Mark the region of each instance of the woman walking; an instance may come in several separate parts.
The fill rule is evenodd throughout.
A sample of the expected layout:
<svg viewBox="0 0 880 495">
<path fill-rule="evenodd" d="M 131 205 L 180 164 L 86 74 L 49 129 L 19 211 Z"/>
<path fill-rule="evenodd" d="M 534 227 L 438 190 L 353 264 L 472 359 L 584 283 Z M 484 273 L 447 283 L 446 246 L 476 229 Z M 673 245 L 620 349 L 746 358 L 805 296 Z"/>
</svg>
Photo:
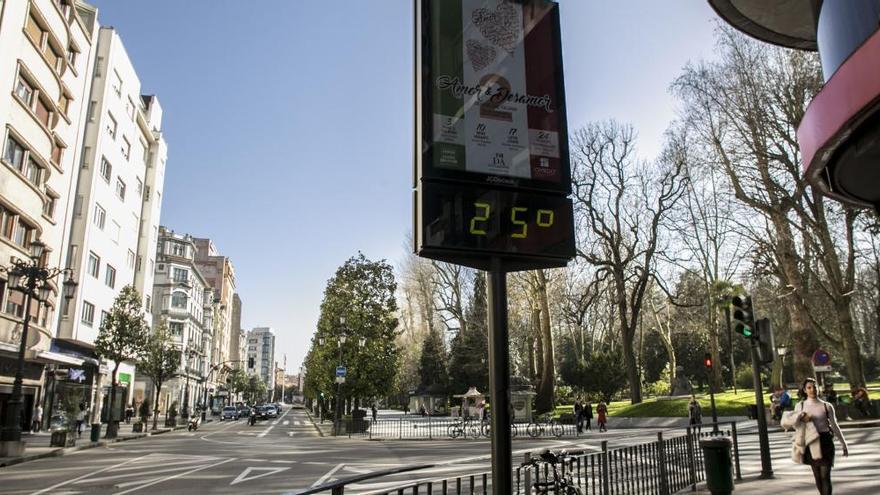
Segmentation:
<svg viewBox="0 0 880 495">
<path fill-rule="evenodd" d="M 816 485 L 821 495 L 832 495 L 831 470 L 834 461 L 835 451 L 833 438 L 836 436 L 841 443 L 843 455 L 848 457 L 848 447 L 837 422 L 833 406 L 829 403 L 819 398 L 816 380 L 808 377 L 803 382 L 798 394 L 800 401 L 793 411 L 784 413 L 781 422 L 782 428 L 795 428 L 792 453 L 792 458 L 795 462 L 811 465 Z"/>
</svg>

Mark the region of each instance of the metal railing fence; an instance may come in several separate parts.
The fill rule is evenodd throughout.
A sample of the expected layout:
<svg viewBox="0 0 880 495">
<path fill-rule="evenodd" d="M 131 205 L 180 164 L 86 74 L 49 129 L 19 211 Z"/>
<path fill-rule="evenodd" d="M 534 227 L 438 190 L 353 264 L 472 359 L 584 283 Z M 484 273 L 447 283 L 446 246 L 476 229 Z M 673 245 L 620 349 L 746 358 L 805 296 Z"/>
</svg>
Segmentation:
<svg viewBox="0 0 880 495">
<path fill-rule="evenodd" d="M 737 480 L 741 478 L 736 422 L 712 424 L 658 432 L 656 441 L 613 449 L 609 449 L 607 441 L 602 441 L 600 451 L 587 453 L 581 452 L 565 456 L 558 467 L 561 476 L 569 476 L 572 483 L 585 495 L 668 495 L 697 485 L 705 479 L 705 459 L 699 445 L 699 439 L 720 435 L 732 437 L 734 470 Z M 491 472 L 481 471 L 445 478 L 403 482 L 396 486 L 368 492 L 358 487 L 358 492 L 367 495 L 491 494 Z M 516 494 L 533 494 L 535 484 L 553 480 L 553 472 L 546 463 L 539 466 L 525 466 L 516 467 L 512 475 Z M 424 465 L 377 472 L 337 481 L 304 491 L 300 495 L 329 492 L 333 495 L 343 495 L 347 487 L 353 488 L 360 482 L 377 479 L 392 474 L 429 468 L 436 465 Z M 530 460 L 527 453 L 525 461 Z M 398 435 L 404 435 L 399 429 Z M 378 422 L 370 428 L 382 423 Z"/>
</svg>

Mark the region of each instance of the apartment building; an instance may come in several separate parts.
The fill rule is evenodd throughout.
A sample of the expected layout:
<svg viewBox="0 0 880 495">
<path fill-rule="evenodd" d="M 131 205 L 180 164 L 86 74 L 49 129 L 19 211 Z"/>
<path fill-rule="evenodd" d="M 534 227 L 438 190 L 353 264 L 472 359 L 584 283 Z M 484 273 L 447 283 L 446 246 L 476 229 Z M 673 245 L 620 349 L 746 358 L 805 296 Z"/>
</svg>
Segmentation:
<svg viewBox="0 0 880 495">
<path fill-rule="evenodd" d="M 0 98 L 0 147 L 0 264 L 7 267 L 12 259 L 28 259 L 30 244 L 38 240 L 46 245 L 45 261 L 48 267 L 63 267 L 78 174 L 80 154 L 95 53 L 96 10 L 85 3 L 61 0 L 0 0 L 0 88 L 4 88 Z M 51 345 L 60 311 L 66 307 L 60 288 L 63 281 L 60 277 L 50 283 L 52 292 L 46 301 L 32 300 L 29 310 L 31 317 L 26 343 L 28 350 L 24 372 L 23 391 L 25 421 L 30 421 L 35 402 L 42 400 L 45 366 L 80 366 L 84 361 L 54 352 Z M 27 302 L 22 293 L 8 288 L 4 271 L 0 280 L 0 411 L 6 411 L 5 403 L 11 394 Z"/>
<path fill-rule="evenodd" d="M 152 320 L 150 313 L 156 245 L 167 149 L 161 131 L 162 109 L 156 96 L 143 96 L 139 79 L 118 32 L 111 27 L 101 27 L 98 31 L 93 79 L 86 117 L 85 135 L 66 255 L 66 266 L 72 269 L 79 289 L 68 310 L 62 313 L 56 346 L 59 350 L 79 352 L 88 356 L 101 326 L 120 290 L 127 285 L 133 285 L 142 296 L 148 323 Z M 131 401 L 136 370 L 133 363 L 122 363 L 116 379 L 126 390 L 118 406 Z M 108 379 L 102 387 L 110 387 Z"/>
<path fill-rule="evenodd" d="M 155 323 L 166 325 L 176 345 L 181 351 L 180 375 L 163 386 L 159 403 L 163 411 L 176 402 L 178 410 L 182 412 L 186 405 L 190 411 L 197 404 L 201 404 L 210 390 L 206 393 L 205 382 L 212 359 L 213 339 L 213 308 L 214 292 L 200 271 L 195 261 L 197 249 L 193 237 L 187 234 L 180 234 L 161 226 L 158 230 L 158 244 L 152 294 L 152 318 Z M 154 395 L 152 382 L 140 378 L 136 389 L 144 388 L 146 397 L 153 399 Z"/>
<path fill-rule="evenodd" d="M 235 274 L 233 266 L 229 258 L 221 255 L 211 239 L 197 237 L 194 241 L 197 248 L 195 262 L 210 287 L 214 289 L 213 336 L 212 361 L 213 365 L 229 364 L 232 359 L 230 350 L 234 335 L 233 323 L 234 319 Z M 218 385 L 223 381 L 217 378 Z M 240 307 L 239 309 L 239 325 L 240 323 Z"/>
<path fill-rule="evenodd" d="M 234 293 L 232 297 L 232 306 L 230 326 L 229 351 L 228 352 L 229 358 L 232 362 L 230 366 L 241 369 L 244 356 L 241 352 L 240 346 L 242 329 L 241 328 L 242 302 L 239 294 Z"/>
<path fill-rule="evenodd" d="M 275 385 L 275 362 L 274 358 L 275 346 L 275 337 L 274 330 L 269 327 L 256 327 L 248 333 L 247 340 L 247 370 L 248 375 L 257 375 L 261 377 L 267 388 L 267 391 L 271 394 Z"/>
</svg>

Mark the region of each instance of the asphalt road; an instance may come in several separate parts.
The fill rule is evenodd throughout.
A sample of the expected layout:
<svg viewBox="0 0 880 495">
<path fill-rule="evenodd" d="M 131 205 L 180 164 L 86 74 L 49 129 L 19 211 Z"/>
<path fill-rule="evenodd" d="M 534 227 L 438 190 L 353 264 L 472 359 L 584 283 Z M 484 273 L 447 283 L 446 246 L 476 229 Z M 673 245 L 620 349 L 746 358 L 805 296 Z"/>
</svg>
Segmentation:
<svg viewBox="0 0 880 495">
<path fill-rule="evenodd" d="M 427 463 L 455 463 L 358 486 L 353 492 L 408 480 L 436 476 L 447 476 L 488 470 L 489 440 L 375 441 L 341 438 L 321 438 L 303 410 L 286 409 L 279 418 L 249 426 L 245 420 L 207 423 L 196 432 L 180 431 L 78 452 L 61 457 L 43 459 L 0 469 L 0 494 L 145 493 L 280 493 L 295 492 L 333 480 L 395 467 Z M 579 443 L 579 448 L 598 449 L 602 438 L 616 445 L 648 441 L 656 435 L 652 432 L 629 430 L 599 435 Z M 517 439 L 514 443 L 514 451 L 566 447 L 572 443 L 558 440 Z"/>
<path fill-rule="evenodd" d="M 489 470 L 489 440 L 378 441 L 321 437 L 303 410 L 286 409 L 280 418 L 249 426 L 245 420 L 208 423 L 194 433 L 182 431 L 82 451 L 61 457 L 43 459 L 0 469 L 0 494 L 102 494 L 149 493 L 178 494 L 229 493 L 293 493 L 334 480 L 396 467 L 432 463 L 434 468 L 379 479 L 349 487 L 345 493 L 359 493 L 400 484 L 404 481 L 455 476 Z M 656 430 L 638 430 L 632 429 L 590 434 L 576 441 L 518 438 L 514 442 L 514 464 L 518 463 L 526 450 L 573 448 L 600 451 L 603 439 L 613 448 L 656 440 Z M 742 425 L 739 448 L 745 460 L 744 474 L 757 468 L 757 444 L 753 426 Z M 880 436 L 876 430 L 853 432 L 853 439 L 860 450 L 869 448 Z M 780 433 L 770 437 L 774 451 L 787 452 L 789 440 Z"/>
</svg>

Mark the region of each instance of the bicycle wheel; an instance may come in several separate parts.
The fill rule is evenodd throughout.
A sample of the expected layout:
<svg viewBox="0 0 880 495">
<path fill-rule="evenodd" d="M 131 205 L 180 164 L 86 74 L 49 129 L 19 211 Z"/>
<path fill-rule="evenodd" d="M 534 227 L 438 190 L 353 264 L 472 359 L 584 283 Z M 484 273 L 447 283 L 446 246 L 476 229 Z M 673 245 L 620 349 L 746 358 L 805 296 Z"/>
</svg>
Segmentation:
<svg viewBox="0 0 880 495">
<path fill-rule="evenodd" d="M 581 491 L 578 487 L 567 484 L 564 487 L 564 491 L 562 492 L 566 495 L 582 495 Z"/>
<path fill-rule="evenodd" d="M 512 422 L 511 427 L 511 437 L 513 438 L 517 437 L 518 433 L 518 428 L 516 424 Z"/>
<path fill-rule="evenodd" d="M 462 434 L 462 430 L 460 426 L 456 424 L 452 424 L 454 425 L 450 425 L 447 429 L 447 435 L 452 438 L 454 439 L 458 437 Z"/>
<path fill-rule="evenodd" d="M 558 438 L 562 436 L 564 433 L 564 427 L 560 424 L 558 422 L 554 422 L 549 425 L 550 431 L 554 436 Z"/>
<path fill-rule="evenodd" d="M 484 422 L 481 428 L 481 432 L 484 437 L 490 438 L 491 436 L 491 423 L 486 422 L 485 424 Z"/>
<path fill-rule="evenodd" d="M 526 431 L 529 436 L 533 438 L 539 437 L 542 433 L 543 428 L 539 424 L 535 423 L 530 423 L 527 427 Z"/>
<path fill-rule="evenodd" d="M 473 438 L 479 438 L 481 434 L 480 427 L 478 424 L 473 424 L 469 425 L 468 430 L 469 435 Z"/>
</svg>

